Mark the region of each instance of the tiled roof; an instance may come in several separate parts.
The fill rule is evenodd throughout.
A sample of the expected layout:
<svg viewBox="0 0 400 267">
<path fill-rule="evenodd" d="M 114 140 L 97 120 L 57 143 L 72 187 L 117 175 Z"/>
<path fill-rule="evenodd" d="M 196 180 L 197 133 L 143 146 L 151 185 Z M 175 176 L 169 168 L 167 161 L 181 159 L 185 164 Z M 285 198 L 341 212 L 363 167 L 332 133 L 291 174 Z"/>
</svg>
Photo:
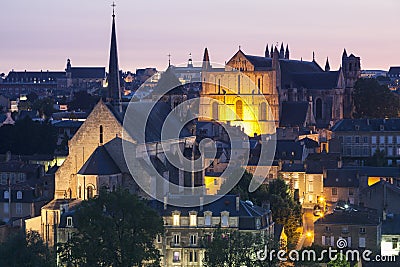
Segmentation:
<svg viewBox="0 0 400 267">
<path fill-rule="evenodd" d="M 93 153 L 79 171 L 78 174 L 85 175 L 110 175 L 117 174 L 121 173 L 121 171 L 116 164 L 107 151 L 103 146 L 99 146 Z"/>
<path fill-rule="evenodd" d="M 288 160 L 300 160 L 302 159 L 303 151 L 303 146 L 298 142 L 293 141 L 289 140 L 278 140 L 276 143 L 275 159 Z"/>
<path fill-rule="evenodd" d="M 338 122 L 332 127 L 332 132 L 351 131 L 357 132 L 357 131 L 361 132 L 378 131 L 400 131 L 400 118 L 392 118 L 390 119 L 343 119 Z"/>
<path fill-rule="evenodd" d="M 379 225 L 379 217 L 375 214 L 365 212 L 349 211 L 338 211 L 333 213 L 325 215 L 324 217 L 318 219 L 315 223 L 316 224 L 333 224 L 338 225 L 342 224 L 347 225 Z"/>
<path fill-rule="evenodd" d="M 105 67 L 72 67 L 71 70 L 71 78 L 76 79 L 82 78 L 81 79 L 87 78 L 100 79 L 104 79 L 106 75 L 105 71 Z"/>
<path fill-rule="evenodd" d="M 324 180 L 324 187 L 350 187 L 357 188 L 359 185 L 359 177 L 358 179 L 359 174 L 358 170 L 350 169 L 346 169 L 340 168 L 342 169 L 335 169 L 327 170 L 326 178 Z"/>
<path fill-rule="evenodd" d="M 308 102 L 288 102 L 286 101 L 282 103 L 282 114 L 280 122 L 280 127 L 303 127 L 306 121 L 309 104 Z"/>
</svg>

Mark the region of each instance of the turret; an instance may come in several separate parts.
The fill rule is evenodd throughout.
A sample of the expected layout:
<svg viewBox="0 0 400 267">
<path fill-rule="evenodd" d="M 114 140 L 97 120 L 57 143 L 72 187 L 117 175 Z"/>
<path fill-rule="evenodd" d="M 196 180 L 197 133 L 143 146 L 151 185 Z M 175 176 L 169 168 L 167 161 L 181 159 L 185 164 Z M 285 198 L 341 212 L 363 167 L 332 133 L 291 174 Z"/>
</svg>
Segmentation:
<svg viewBox="0 0 400 267">
<path fill-rule="evenodd" d="M 325 67 L 325 71 L 328 72 L 330 71 L 330 66 L 328 57 L 327 56 Z"/>
<path fill-rule="evenodd" d="M 284 58 L 285 55 L 284 46 L 282 42 L 279 54 L 279 58 Z"/>
<path fill-rule="evenodd" d="M 268 58 L 270 57 L 270 54 L 268 44 L 266 46 L 265 53 L 265 57 Z"/>
<path fill-rule="evenodd" d="M 209 60 L 209 55 L 207 47 L 206 47 L 204 51 L 203 59 L 202 68 L 204 70 L 206 70 L 211 69 L 210 58 Z"/>
<path fill-rule="evenodd" d="M 289 49 L 288 45 L 287 43 L 285 54 L 285 59 L 289 59 L 289 54 L 290 56 Z"/>
</svg>

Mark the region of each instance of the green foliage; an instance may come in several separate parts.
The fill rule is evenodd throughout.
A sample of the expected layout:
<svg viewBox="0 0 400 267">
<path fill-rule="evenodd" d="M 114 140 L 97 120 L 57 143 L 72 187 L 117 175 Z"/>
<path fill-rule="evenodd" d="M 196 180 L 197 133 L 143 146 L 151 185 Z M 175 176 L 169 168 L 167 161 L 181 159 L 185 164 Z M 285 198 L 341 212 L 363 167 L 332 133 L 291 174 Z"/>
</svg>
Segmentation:
<svg viewBox="0 0 400 267">
<path fill-rule="evenodd" d="M 270 182 L 269 184 L 263 184 L 255 191 L 251 193 L 248 190 L 253 175 L 246 171 L 238 183 L 230 192 L 230 194 L 235 194 L 240 195 L 241 199 L 247 199 L 258 205 L 268 202 L 270 203 L 273 219 L 277 223 L 285 225 L 285 231 L 288 237 L 288 246 L 290 247 L 294 246 L 299 234 L 296 233 L 297 227 L 301 226 L 302 222 L 302 211 L 301 206 L 298 202 L 294 200 L 290 193 L 289 187 L 284 180 L 279 178 Z"/>
<path fill-rule="evenodd" d="M 47 247 L 44 243 L 40 236 L 37 232 L 31 232 L 25 233 L 21 231 L 10 236 L 5 242 L 0 245 L 0 266 L 9 267 L 17 267 L 21 266 L 28 267 L 47 267 L 56 266 L 54 254 Z"/>
<path fill-rule="evenodd" d="M 3 154 L 9 151 L 14 154 L 22 155 L 43 154 L 53 154 L 56 147 L 57 139 L 57 132 L 54 126 L 47 122 L 34 122 L 28 117 L 25 118 L 16 122 L 15 125 L 5 125 L 0 128 L 0 149 L 0 153 Z"/>
<path fill-rule="evenodd" d="M 268 263 L 257 260 L 257 252 L 264 249 L 265 242 L 261 236 L 250 233 L 246 233 L 238 231 L 233 231 L 217 229 L 213 234 L 213 240 L 205 240 L 205 247 L 206 247 L 204 265 L 206 267 L 244 266 L 253 267 L 263 266 L 267 266 Z"/>
<path fill-rule="evenodd" d="M 350 263 L 345 260 L 345 256 L 342 254 L 338 254 L 336 260 L 331 261 L 326 265 L 329 267 L 349 267 L 351 266 Z"/>
<path fill-rule="evenodd" d="M 398 117 L 400 109 L 400 101 L 399 96 L 391 92 L 387 87 L 388 86 L 381 85 L 374 79 L 359 79 L 356 83 L 354 88 L 353 97 L 354 101 L 355 109 L 354 117 L 359 118 L 373 118 Z"/>
<path fill-rule="evenodd" d="M 54 101 L 52 98 L 46 97 L 48 98 L 36 99 L 34 103 L 33 101 L 32 108 L 33 110 L 37 110 L 39 112 L 39 116 L 42 117 L 44 117 L 43 116 L 47 118 L 51 117 L 51 116 L 54 111 Z"/>
<path fill-rule="evenodd" d="M 157 234 L 163 233 L 163 223 L 161 217 L 153 210 L 147 206 L 145 202 L 132 195 L 127 190 L 118 189 L 117 191 L 111 192 L 101 191 L 98 197 L 82 203 L 75 213 L 75 220 L 78 232 L 65 244 L 59 244 L 58 252 L 63 263 L 74 265 L 78 265 L 82 267 L 90 266 L 107 266 L 120 267 L 142 266 L 144 262 L 151 262 L 153 266 L 159 266 L 159 252 L 153 244 Z"/>
</svg>

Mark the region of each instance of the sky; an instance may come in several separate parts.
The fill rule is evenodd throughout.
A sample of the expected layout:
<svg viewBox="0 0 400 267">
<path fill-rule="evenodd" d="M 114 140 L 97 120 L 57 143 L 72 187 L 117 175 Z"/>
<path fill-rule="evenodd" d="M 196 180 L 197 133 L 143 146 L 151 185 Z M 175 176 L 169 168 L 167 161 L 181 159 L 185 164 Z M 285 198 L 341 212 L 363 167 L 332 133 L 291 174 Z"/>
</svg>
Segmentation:
<svg viewBox="0 0 400 267">
<path fill-rule="evenodd" d="M 208 47 L 211 62 L 223 63 L 237 52 L 239 45 L 246 54 L 263 55 L 266 44 L 289 44 L 291 58 L 311 60 L 313 51 L 319 64 L 323 67 L 328 56 L 332 69 L 338 69 L 344 47 L 350 53 L 360 56 L 363 69 L 380 69 L 387 70 L 391 66 L 400 66 L 400 39 L 398 18 L 399 0 L 269 0 L 154 0 L 150 1 L 116 0 L 116 19 L 120 69 L 134 71 L 138 68 L 155 67 L 163 71 L 167 66 L 169 53 L 173 64 L 178 65 L 186 62 L 191 52 L 194 61 L 200 61 L 205 47 Z M 71 59 L 72 66 L 108 66 L 111 26 L 112 0 L 1 0 L 0 9 L 0 72 L 7 73 L 11 70 L 61 70 L 65 68 L 67 58 Z"/>
</svg>

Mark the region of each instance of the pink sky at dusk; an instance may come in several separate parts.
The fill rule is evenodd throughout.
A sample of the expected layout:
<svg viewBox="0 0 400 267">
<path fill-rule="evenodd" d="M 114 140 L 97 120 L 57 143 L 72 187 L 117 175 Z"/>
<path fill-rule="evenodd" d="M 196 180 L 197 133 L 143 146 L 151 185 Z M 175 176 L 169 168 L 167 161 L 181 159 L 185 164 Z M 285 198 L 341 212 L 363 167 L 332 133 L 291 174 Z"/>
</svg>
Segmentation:
<svg viewBox="0 0 400 267">
<path fill-rule="evenodd" d="M 317 62 L 323 67 L 328 55 L 332 69 L 339 69 L 342 49 L 361 57 L 362 69 L 380 69 L 387 70 L 391 66 L 400 66 L 400 32 L 398 20 L 400 5 L 400 0 L 336 0 L 332 1 L 314 0 L 250 0 L 246 1 L 230 0 L 204 0 L 200 1 L 172 0 L 135 1 L 129 0 L 118 0 L 116 9 L 117 29 L 120 69 L 134 71 L 138 68 L 149 67 L 156 67 L 161 70 L 167 66 L 168 60 L 167 54 L 171 52 L 173 65 L 186 62 L 191 52 L 195 61 L 201 60 L 204 48 L 208 46 L 211 61 L 222 63 L 228 60 L 237 50 L 240 44 L 245 53 L 263 56 L 266 43 L 288 43 L 292 58 L 311 60 L 315 50 Z M 64 70 L 67 58 L 71 59 L 73 66 L 107 66 L 111 25 L 111 1 L 97 0 L 66 0 L 62 1 L 46 0 L 14 0 L 2 2 L 0 6 L 0 72 L 8 73 L 11 69 L 20 70 Z"/>
</svg>

